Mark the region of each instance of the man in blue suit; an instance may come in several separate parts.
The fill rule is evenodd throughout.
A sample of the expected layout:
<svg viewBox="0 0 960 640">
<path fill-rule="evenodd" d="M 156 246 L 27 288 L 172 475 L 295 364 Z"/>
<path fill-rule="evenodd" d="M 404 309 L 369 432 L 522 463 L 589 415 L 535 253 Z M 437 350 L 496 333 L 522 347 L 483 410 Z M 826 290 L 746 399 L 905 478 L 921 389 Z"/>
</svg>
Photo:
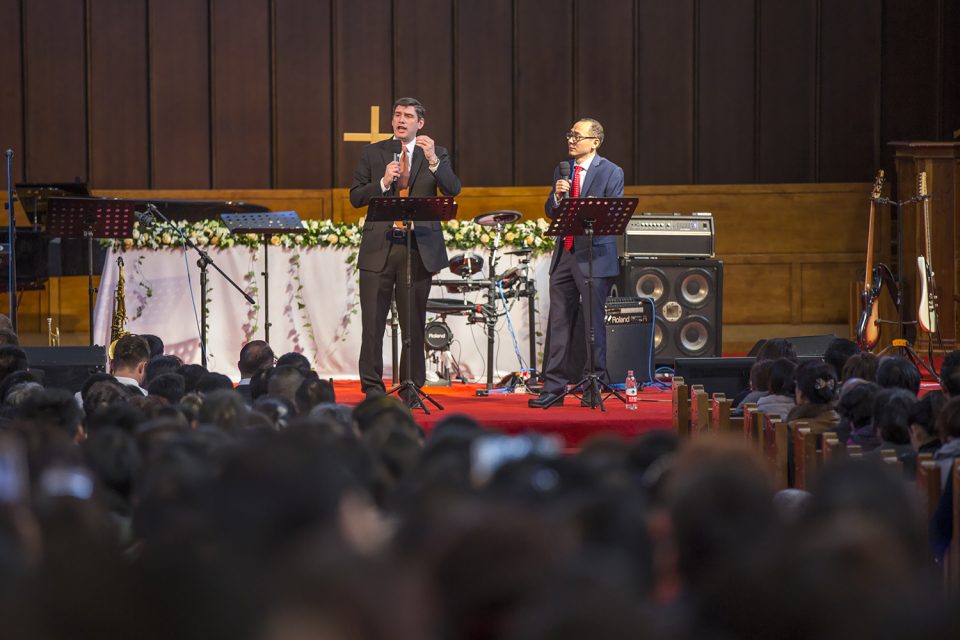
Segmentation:
<svg viewBox="0 0 960 640">
<path fill-rule="evenodd" d="M 563 399 L 559 399 L 569 381 L 565 374 L 577 314 L 583 314 L 583 327 L 587 326 L 586 306 L 588 297 L 586 280 L 590 261 L 587 236 L 558 238 L 550 266 L 548 336 L 549 351 L 545 355 L 543 389 L 540 396 L 528 402 L 529 406 L 539 408 L 563 405 Z M 552 218 L 556 208 L 565 197 L 623 197 L 624 173 L 620 167 L 596 153 L 604 138 L 603 126 L 593 118 L 582 118 L 566 135 L 572 167 L 570 179 L 561 179 L 559 167 L 554 172 L 553 189 L 545 204 L 546 215 Z M 593 370 L 606 381 L 606 346 L 604 322 L 604 306 L 611 279 L 619 273 L 616 239 L 612 236 L 597 236 L 592 241 L 593 306 L 591 320 L 596 338 L 592 363 L 585 363 L 585 374 Z M 591 406 L 591 398 L 584 396 L 581 406 Z"/>
</svg>

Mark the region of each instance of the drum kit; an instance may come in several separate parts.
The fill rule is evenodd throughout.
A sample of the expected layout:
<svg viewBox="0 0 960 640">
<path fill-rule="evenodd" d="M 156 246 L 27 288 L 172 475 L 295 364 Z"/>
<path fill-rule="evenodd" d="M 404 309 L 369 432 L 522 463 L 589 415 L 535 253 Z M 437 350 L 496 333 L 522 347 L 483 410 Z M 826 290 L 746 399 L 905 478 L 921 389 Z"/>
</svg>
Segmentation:
<svg viewBox="0 0 960 640">
<path fill-rule="evenodd" d="M 522 378 L 525 382 L 537 376 L 529 370 L 535 368 L 536 356 L 535 328 L 536 316 L 535 302 L 536 292 L 535 282 L 531 269 L 532 250 L 526 248 L 507 251 L 505 255 L 516 256 L 520 264 L 497 274 L 497 268 L 500 257 L 498 253 L 505 226 L 521 219 L 522 215 L 515 211 L 495 211 L 482 214 L 473 219 L 474 223 L 487 228 L 492 239 L 487 258 L 470 252 L 453 256 L 449 261 L 449 270 L 457 278 L 433 280 L 432 284 L 443 287 L 449 295 L 463 295 L 483 292 L 483 302 L 471 302 L 462 297 L 430 298 L 427 304 L 427 312 L 436 316 L 426 324 L 425 339 L 427 351 L 431 352 L 441 367 L 440 376 L 442 380 L 450 380 L 448 361 L 456 368 L 457 377 L 463 380 L 455 361 L 449 358 L 449 350 L 455 335 L 445 321 L 448 316 L 465 316 L 467 324 L 483 324 L 487 339 L 486 388 L 478 391 L 478 395 L 486 395 L 494 389 L 494 361 L 497 321 L 508 313 L 507 301 L 526 297 L 528 308 L 529 338 L 529 357 L 527 374 Z"/>
</svg>

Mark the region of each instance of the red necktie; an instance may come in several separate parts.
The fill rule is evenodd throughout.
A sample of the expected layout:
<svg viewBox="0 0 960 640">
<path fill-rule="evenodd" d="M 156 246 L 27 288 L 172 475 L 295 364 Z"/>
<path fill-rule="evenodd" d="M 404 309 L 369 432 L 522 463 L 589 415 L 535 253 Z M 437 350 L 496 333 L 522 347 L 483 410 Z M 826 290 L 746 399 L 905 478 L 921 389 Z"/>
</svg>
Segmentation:
<svg viewBox="0 0 960 640">
<path fill-rule="evenodd" d="M 571 189 L 571 197 L 575 198 L 580 196 L 580 174 L 583 169 L 580 165 L 575 165 L 574 170 L 574 177 Z M 563 245 L 565 250 L 572 251 L 574 242 L 574 236 L 565 236 L 563 240 Z"/>
</svg>

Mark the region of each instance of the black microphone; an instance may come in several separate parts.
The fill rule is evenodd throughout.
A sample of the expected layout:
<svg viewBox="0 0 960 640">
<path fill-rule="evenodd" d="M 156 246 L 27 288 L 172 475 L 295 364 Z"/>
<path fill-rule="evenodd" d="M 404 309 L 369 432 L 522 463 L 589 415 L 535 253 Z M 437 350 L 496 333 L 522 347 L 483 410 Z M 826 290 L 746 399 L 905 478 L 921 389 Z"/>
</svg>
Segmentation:
<svg viewBox="0 0 960 640">
<path fill-rule="evenodd" d="M 569 180 L 571 171 L 571 163 L 568 161 L 561 161 L 559 165 L 560 178 L 564 180 Z M 562 197 L 565 198 L 568 196 L 569 192 L 565 192 Z"/>
<path fill-rule="evenodd" d="M 147 228 L 151 227 L 155 222 L 155 218 L 151 213 L 147 212 L 134 211 L 134 215 L 137 221 L 142 227 Z"/>
<path fill-rule="evenodd" d="M 400 155 L 403 151 L 403 145 L 401 141 L 397 139 L 392 139 L 388 145 L 388 149 L 393 153 L 393 159 L 396 163 L 400 161 Z M 398 180 L 398 176 L 394 176 L 392 186 L 396 186 Z"/>
<path fill-rule="evenodd" d="M 14 153 L 12 149 L 8 149 L 5 151 L 5 155 L 7 159 L 12 159 Z"/>
</svg>

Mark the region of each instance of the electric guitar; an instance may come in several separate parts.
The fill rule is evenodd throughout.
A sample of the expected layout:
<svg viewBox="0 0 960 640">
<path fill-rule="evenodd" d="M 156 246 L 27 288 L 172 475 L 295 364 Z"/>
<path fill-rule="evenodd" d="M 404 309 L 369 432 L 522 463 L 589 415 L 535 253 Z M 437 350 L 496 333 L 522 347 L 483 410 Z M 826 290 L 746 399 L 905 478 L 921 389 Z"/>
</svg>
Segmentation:
<svg viewBox="0 0 960 640">
<path fill-rule="evenodd" d="M 920 277 L 920 290 L 918 314 L 918 321 L 921 328 L 930 335 L 938 331 L 937 320 L 937 301 L 934 274 L 932 267 L 932 252 L 931 229 L 928 194 L 926 180 L 926 172 L 920 172 L 918 179 L 918 193 L 923 209 L 926 255 L 918 255 L 917 260 L 918 273 Z"/>
<path fill-rule="evenodd" d="M 870 204 L 867 253 L 866 258 L 864 289 L 861 295 L 861 314 L 857 329 L 857 341 L 862 351 L 870 351 L 879 343 L 880 329 L 878 322 L 879 312 L 879 298 L 885 282 L 891 293 L 895 291 L 895 282 L 889 267 L 883 264 L 873 265 L 874 236 L 876 201 L 880 198 L 884 179 L 884 170 L 879 170 L 875 179 L 870 199 Z"/>
</svg>

